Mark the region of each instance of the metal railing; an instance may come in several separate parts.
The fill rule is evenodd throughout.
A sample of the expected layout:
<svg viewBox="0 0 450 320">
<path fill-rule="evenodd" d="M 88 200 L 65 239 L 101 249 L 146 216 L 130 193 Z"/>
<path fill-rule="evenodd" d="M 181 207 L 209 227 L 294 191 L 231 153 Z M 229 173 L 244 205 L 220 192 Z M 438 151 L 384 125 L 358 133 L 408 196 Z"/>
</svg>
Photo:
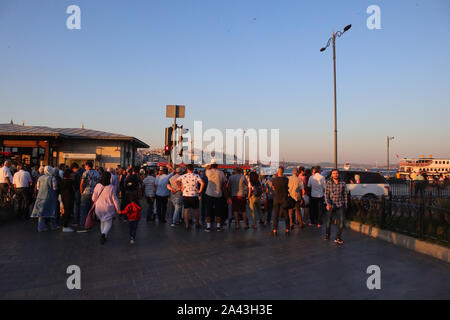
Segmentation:
<svg viewBox="0 0 450 320">
<path fill-rule="evenodd" d="M 352 198 L 350 209 L 348 213 L 350 219 L 361 223 L 396 232 L 424 240 L 435 242 L 449 246 L 450 244 L 450 208 L 439 207 L 432 201 L 422 199 L 408 202 L 383 199 L 360 199 Z"/>
<path fill-rule="evenodd" d="M 435 182 L 431 183 L 427 181 L 422 181 L 400 180 L 392 179 L 388 181 L 391 191 L 392 199 L 397 200 L 406 200 L 420 198 L 450 198 L 450 184 L 448 181 L 440 182 Z"/>
</svg>

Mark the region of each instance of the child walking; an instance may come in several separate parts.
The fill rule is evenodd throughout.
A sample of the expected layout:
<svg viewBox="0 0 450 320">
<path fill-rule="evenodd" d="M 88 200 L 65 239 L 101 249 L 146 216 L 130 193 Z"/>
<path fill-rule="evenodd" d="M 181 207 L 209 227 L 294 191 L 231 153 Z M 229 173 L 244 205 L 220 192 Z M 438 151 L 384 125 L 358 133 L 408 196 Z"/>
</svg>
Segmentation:
<svg viewBox="0 0 450 320">
<path fill-rule="evenodd" d="M 141 215 L 141 211 L 142 209 L 139 204 L 137 200 L 137 196 L 133 194 L 133 195 L 130 196 L 130 202 L 125 208 L 123 211 L 120 211 L 120 214 L 128 215 L 127 216 L 129 223 L 130 240 L 130 244 L 134 244 L 136 237 L 136 233 L 138 225 Z"/>
</svg>

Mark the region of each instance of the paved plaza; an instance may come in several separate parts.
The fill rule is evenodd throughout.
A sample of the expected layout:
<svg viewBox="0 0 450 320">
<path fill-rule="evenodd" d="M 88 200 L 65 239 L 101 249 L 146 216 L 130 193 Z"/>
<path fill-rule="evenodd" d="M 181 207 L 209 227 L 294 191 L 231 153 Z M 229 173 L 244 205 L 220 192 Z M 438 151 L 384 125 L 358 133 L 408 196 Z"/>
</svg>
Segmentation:
<svg viewBox="0 0 450 320">
<path fill-rule="evenodd" d="M 222 232 L 205 233 L 202 229 L 186 231 L 182 226 L 175 229 L 166 224 L 140 222 L 136 244 L 132 247 L 128 241 L 128 224 L 115 219 L 107 244 L 100 246 L 98 226 L 93 232 L 81 234 L 57 231 L 41 233 L 36 232 L 36 220 L 7 222 L 0 225 L 0 299 L 240 299 L 450 299 L 450 264 L 349 230 L 344 231 L 345 247 L 339 247 L 323 240 L 323 230 L 314 229 L 294 230 L 289 239 L 282 234 L 276 238 L 269 236 L 269 229 L 247 230 L 226 229 Z M 68 290 L 66 284 L 69 275 L 65 272 L 69 265 L 78 265 L 81 269 L 81 290 Z M 371 265 L 378 265 L 381 269 L 381 290 L 368 290 L 366 268 Z"/>
</svg>

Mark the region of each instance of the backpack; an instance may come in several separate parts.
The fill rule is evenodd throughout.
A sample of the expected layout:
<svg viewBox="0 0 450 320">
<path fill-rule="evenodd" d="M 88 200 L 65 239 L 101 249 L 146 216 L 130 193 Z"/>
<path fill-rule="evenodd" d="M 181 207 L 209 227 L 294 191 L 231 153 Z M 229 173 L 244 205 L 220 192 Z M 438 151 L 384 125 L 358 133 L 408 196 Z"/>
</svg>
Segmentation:
<svg viewBox="0 0 450 320">
<path fill-rule="evenodd" d="M 263 193 L 263 189 L 261 184 L 260 183 L 256 184 L 258 185 L 252 186 L 253 195 L 255 195 L 257 197 L 261 197 Z"/>
</svg>

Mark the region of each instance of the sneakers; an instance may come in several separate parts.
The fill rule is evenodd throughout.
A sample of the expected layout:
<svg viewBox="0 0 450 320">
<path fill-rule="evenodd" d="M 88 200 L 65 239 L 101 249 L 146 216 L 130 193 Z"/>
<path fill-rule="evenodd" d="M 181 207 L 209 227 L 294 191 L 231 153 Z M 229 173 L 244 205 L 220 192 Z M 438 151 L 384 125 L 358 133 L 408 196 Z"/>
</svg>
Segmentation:
<svg viewBox="0 0 450 320">
<path fill-rule="evenodd" d="M 173 223 L 169 226 L 173 228 L 177 226 Z"/>
<path fill-rule="evenodd" d="M 334 244 L 335 243 L 339 245 L 343 245 L 344 243 L 344 241 L 340 238 L 338 238 L 334 240 Z"/>
<path fill-rule="evenodd" d="M 324 239 L 325 241 L 329 241 L 330 237 L 328 234 L 326 234 Z"/>
<path fill-rule="evenodd" d="M 130 245 L 134 245 L 135 241 L 132 237 L 130 240 Z"/>
<path fill-rule="evenodd" d="M 86 233 L 90 231 L 90 229 L 82 228 L 79 229 L 75 232 L 80 233 Z"/>
<path fill-rule="evenodd" d="M 217 226 L 216 229 L 217 232 L 221 232 L 222 230 L 220 226 Z"/>
<path fill-rule="evenodd" d="M 103 245 L 106 243 L 106 235 L 104 234 L 101 235 L 100 243 Z"/>
<path fill-rule="evenodd" d="M 210 227 L 206 227 L 208 228 L 205 228 L 205 232 L 211 232 L 211 228 Z"/>
<path fill-rule="evenodd" d="M 62 230 L 62 232 L 66 233 L 70 232 L 74 232 L 75 230 L 73 228 L 69 227 L 64 227 Z"/>
</svg>

